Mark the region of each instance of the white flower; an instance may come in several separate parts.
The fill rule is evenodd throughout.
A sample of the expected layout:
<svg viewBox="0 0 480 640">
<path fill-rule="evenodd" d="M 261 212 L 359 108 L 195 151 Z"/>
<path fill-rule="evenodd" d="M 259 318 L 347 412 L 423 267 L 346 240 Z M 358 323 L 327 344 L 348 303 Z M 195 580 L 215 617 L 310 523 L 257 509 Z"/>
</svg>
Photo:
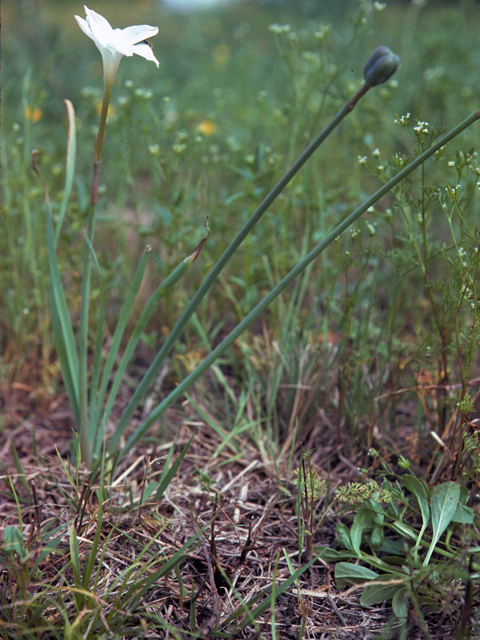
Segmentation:
<svg viewBox="0 0 480 640">
<path fill-rule="evenodd" d="M 124 29 L 113 29 L 107 20 L 102 16 L 84 5 L 86 20 L 76 15 L 75 19 L 84 33 L 93 40 L 102 55 L 104 67 L 104 76 L 105 82 L 112 83 L 122 56 L 140 55 L 146 59 L 155 62 L 158 69 L 159 64 L 150 46 L 145 41 L 158 33 L 158 28 L 147 25 L 137 25 L 128 27 Z"/>
</svg>

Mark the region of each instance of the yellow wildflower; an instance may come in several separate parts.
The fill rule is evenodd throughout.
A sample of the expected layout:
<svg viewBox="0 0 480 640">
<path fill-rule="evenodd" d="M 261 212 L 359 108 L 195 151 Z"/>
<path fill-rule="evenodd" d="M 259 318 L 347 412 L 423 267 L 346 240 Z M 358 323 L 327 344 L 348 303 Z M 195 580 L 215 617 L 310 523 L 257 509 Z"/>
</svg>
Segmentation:
<svg viewBox="0 0 480 640">
<path fill-rule="evenodd" d="M 196 127 L 196 131 L 204 136 L 206 136 L 214 134 L 218 129 L 217 125 L 212 122 L 208 120 L 202 120 Z"/>
<path fill-rule="evenodd" d="M 27 120 L 33 123 L 35 123 L 41 120 L 43 114 L 40 108 L 38 108 L 32 109 L 31 106 L 27 105 L 25 109 L 25 116 Z"/>
<path fill-rule="evenodd" d="M 212 55 L 215 63 L 220 66 L 224 66 L 228 61 L 230 57 L 231 53 L 230 49 L 227 45 L 221 44 L 213 49 Z"/>
</svg>

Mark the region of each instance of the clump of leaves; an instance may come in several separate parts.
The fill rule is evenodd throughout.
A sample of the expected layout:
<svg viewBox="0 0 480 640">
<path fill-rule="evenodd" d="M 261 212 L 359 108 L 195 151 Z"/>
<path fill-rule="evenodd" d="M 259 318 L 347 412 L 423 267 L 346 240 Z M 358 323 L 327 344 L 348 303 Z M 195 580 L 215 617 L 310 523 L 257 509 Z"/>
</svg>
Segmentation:
<svg viewBox="0 0 480 640">
<path fill-rule="evenodd" d="M 480 563 L 474 561 L 478 548 L 468 542 L 474 537 L 474 511 L 468 506 L 469 492 L 466 487 L 452 481 L 443 482 L 430 489 L 425 481 L 408 472 L 393 481 L 385 479 L 381 487 L 375 481 L 352 483 L 338 490 L 335 498 L 355 511 L 352 524 L 338 523 L 337 528 L 337 549 L 318 546 L 313 549 L 323 561 L 335 563 L 335 577 L 337 587 L 350 585 L 353 591 L 361 589 L 360 604 L 369 606 L 391 599 L 393 611 L 405 634 L 415 619 L 426 629 L 425 614 L 432 611 L 455 615 L 461 627 L 468 604 L 468 592 L 479 587 Z"/>
</svg>

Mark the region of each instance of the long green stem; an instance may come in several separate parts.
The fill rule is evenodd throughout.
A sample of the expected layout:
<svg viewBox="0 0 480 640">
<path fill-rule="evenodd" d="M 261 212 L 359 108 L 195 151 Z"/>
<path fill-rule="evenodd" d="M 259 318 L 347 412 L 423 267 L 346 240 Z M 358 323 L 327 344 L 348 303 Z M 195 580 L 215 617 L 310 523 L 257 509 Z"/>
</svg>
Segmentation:
<svg viewBox="0 0 480 640">
<path fill-rule="evenodd" d="M 95 214 L 98 197 L 98 189 L 103 143 L 105 135 L 109 103 L 115 77 L 116 70 L 104 79 L 104 92 L 97 136 L 95 143 L 95 157 L 93 167 L 92 183 L 87 232 L 87 240 L 85 244 L 81 299 L 79 338 L 79 383 L 80 443 L 82 461 L 90 467 L 92 460 L 93 444 L 89 435 L 88 388 L 87 380 L 88 362 L 88 333 L 91 271 L 92 265 L 92 252 L 95 224 Z"/>
<path fill-rule="evenodd" d="M 366 94 L 371 86 L 364 84 L 357 93 L 353 96 L 299 157 L 266 197 L 245 224 L 220 258 L 197 291 L 175 325 L 135 392 L 120 421 L 110 442 L 109 451 L 113 451 L 118 445 L 121 436 L 141 399 L 145 394 L 162 364 L 191 317 L 227 263 L 248 234 L 283 190 L 327 137 L 354 108 L 358 101 Z"/>
<path fill-rule="evenodd" d="M 101 162 L 97 157 L 94 162 L 91 199 L 88 219 L 87 236 L 88 242 L 85 243 L 81 299 L 79 338 L 79 382 L 80 444 L 82 461 L 89 465 L 91 464 L 92 450 L 92 445 L 89 441 L 88 434 L 89 430 L 87 372 L 88 366 L 88 330 L 91 274 L 92 260 L 91 247 L 93 243 L 95 223 L 95 214 L 98 190 L 98 185 Z"/>
<path fill-rule="evenodd" d="M 121 456 L 125 455 L 167 408 L 174 403 L 211 365 L 253 322 L 298 275 L 328 246 L 365 212 L 415 169 L 422 164 L 432 155 L 480 118 L 480 109 L 473 113 L 414 160 L 383 186 L 345 219 L 331 232 L 284 277 L 281 281 L 205 359 L 190 375 L 186 377 L 150 415 L 129 439 L 121 452 Z M 118 446 L 120 438 L 126 426 L 123 416 L 110 442 L 108 449 L 109 454 L 115 452 Z M 180 319 L 184 318 L 193 302 L 198 299 L 204 283 Z M 157 358 L 165 351 L 166 342 Z"/>
</svg>

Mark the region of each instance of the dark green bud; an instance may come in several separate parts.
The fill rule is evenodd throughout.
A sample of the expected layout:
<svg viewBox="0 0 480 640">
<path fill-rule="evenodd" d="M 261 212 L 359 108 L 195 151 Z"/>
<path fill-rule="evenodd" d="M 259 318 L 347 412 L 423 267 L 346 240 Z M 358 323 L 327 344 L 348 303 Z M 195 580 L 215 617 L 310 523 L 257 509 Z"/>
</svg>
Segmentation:
<svg viewBox="0 0 480 640">
<path fill-rule="evenodd" d="M 392 52 L 387 46 L 381 46 L 375 49 L 375 50 L 367 61 L 364 68 L 364 73 L 365 83 L 371 87 L 381 84 L 387 81 L 396 71 L 400 67 L 401 61 L 400 57 Z"/>
</svg>

